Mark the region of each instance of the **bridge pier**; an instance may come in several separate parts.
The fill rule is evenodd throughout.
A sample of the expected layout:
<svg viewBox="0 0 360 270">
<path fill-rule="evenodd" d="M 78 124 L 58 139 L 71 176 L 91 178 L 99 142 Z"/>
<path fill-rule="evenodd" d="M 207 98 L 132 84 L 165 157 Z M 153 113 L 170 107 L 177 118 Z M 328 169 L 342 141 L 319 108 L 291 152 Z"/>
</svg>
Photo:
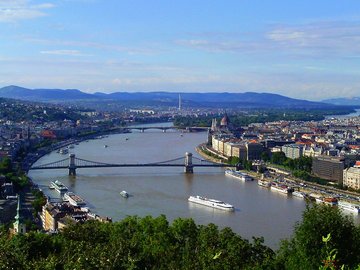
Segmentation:
<svg viewBox="0 0 360 270">
<path fill-rule="evenodd" d="M 162 129 L 162 132 L 165 133 L 166 133 L 166 129 Z"/>
<path fill-rule="evenodd" d="M 185 163 L 184 172 L 188 174 L 192 174 L 193 172 L 192 155 L 192 153 L 186 152 L 185 155 Z"/>
<path fill-rule="evenodd" d="M 144 133 L 145 129 L 143 128 L 142 127 L 141 132 Z"/>
<path fill-rule="evenodd" d="M 75 158 L 75 154 L 70 154 L 69 157 L 69 176 L 76 176 L 76 171 Z"/>
</svg>

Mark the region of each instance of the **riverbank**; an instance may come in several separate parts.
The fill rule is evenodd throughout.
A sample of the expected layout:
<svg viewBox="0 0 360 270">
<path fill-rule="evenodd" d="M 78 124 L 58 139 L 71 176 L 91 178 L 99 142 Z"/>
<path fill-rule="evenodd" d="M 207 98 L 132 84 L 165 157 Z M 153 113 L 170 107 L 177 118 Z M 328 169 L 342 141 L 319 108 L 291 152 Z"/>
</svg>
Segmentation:
<svg viewBox="0 0 360 270">
<path fill-rule="evenodd" d="M 358 203 L 360 199 L 360 194 L 356 192 L 348 191 L 325 185 L 321 185 L 316 183 L 310 182 L 297 178 L 293 176 L 286 176 L 285 178 L 287 182 L 296 186 L 303 187 L 304 185 L 314 190 L 313 192 L 321 194 L 333 195 L 335 197 L 339 197 L 352 202 L 353 203 Z M 204 143 L 196 146 L 196 152 L 204 158 L 212 162 L 220 163 L 224 163 L 224 159 L 222 159 L 223 156 L 220 157 L 212 156 L 218 154 L 211 149 Z M 245 172 L 250 175 L 256 179 L 261 179 L 261 174 L 256 172 L 250 171 Z M 274 176 L 269 178 L 269 182 L 271 179 L 275 179 L 278 177 Z M 211 153 L 213 155 L 208 155 L 207 153 Z"/>
<path fill-rule="evenodd" d="M 220 155 L 207 147 L 205 143 L 202 144 L 198 145 L 195 149 L 196 152 L 201 156 L 207 160 L 212 162 L 219 163 L 226 163 L 223 161 L 227 160 L 227 157 L 223 156 L 219 157 L 216 157 Z M 207 154 L 207 153 L 211 153 L 212 155 Z M 214 155 L 216 156 L 213 156 Z"/>
</svg>

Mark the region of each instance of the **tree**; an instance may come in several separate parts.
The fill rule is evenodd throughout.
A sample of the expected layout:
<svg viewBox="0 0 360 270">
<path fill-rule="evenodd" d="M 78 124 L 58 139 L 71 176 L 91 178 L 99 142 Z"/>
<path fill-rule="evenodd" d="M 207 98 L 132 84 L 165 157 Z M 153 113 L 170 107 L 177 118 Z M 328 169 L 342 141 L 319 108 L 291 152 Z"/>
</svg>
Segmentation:
<svg viewBox="0 0 360 270">
<path fill-rule="evenodd" d="M 271 163 L 278 164 L 283 164 L 285 162 L 286 158 L 285 153 L 281 152 L 274 152 L 276 153 L 272 153 L 271 159 Z"/>
<path fill-rule="evenodd" d="M 270 161 L 270 156 L 268 152 L 267 151 L 263 151 L 265 152 L 262 152 L 260 157 L 262 158 L 260 159 L 266 162 Z"/>
<path fill-rule="evenodd" d="M 11 160 L 7 157 L 3 159 L 0 163 L 0 174 L 4 174 L 11 173 L 12 171 L 12 167 Z"/>
<path fill-rule="evenodd" d="M 324 205 L 308 205 L 303 214 L 303 218 L 302 222 L 296 225 L 294 236 L 290 239 L 282 242 L 276 259 L 285 266 L 285 269 L 299 269 L 300 265 L 302 269 L 318 269 L 322 263 L 322 259 L 326 257 L 324 246 L 323 237 L 325 235 L 331 234 L 332 239 L 327 248 L 331 250 L 335 249 L 338 251 L 337 255 L 337 259 L 340 265 L 345 264 L 352 268 L 356 266 L 360 261 L 360 239 L 359 228 L 355 226 L 350 217 L 342 215 L 340 209 Z"/>
</svg>

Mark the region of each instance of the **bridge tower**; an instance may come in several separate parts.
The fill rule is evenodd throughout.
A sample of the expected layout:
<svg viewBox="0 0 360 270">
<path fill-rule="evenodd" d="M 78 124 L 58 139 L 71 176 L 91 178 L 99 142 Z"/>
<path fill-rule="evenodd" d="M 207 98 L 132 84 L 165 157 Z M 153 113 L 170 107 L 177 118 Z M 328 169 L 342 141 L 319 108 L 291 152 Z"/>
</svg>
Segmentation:
<svg viewBox="0 0 360 270">
<path fill-rule="evenodd" d="M 193 172 L 192 155 L 192 153 L 186 152 L 185 155 L 185 165 L 184 172 L 190 174 L 194 173 Z"/>
<path fill-rule="evenodd" d="M 75 154 L 70 154 L 69 157 L 69 175 L 72 176 L 76 176 L 76 171 L 75 158 Z"/>
</svg>

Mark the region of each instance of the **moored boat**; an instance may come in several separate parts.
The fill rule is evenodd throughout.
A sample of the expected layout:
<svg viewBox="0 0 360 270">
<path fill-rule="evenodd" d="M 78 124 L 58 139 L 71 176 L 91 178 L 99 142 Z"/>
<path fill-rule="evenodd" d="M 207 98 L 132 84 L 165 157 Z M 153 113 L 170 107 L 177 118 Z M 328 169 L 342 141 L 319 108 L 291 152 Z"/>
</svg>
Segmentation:
<svg viewBox="0 0 360 270">
<path fill-rule="evenodd" d="M 319 197 L 315 198 L 315 199 L 317 203 L 322 203 L 327 204 L 333 206 L 338 204 L 338 202 L 337 198 L 331 197 Z"/>
<path fill-rule="evenodd" d="M 343 201 L 339 200 L 341 201 L 338 201 L 338 204 L 337 204 L 339 208 L 359 214 L 360 210 L 360 205 L 353 204 L 349 202 Z"/>
<path fill-rule="evenodd" d="M 54 180 L 56 181 L 52 181 L 50 187 L 55 189 L 58 193 L 64 193 L 68 191 L 68 189 L 63 183 L 58 180 Z"/>
<path fill-rule="evenodd" d="M 68 149 L 67 148 L 63 148 L 59 150 L 59 153 L 62 154 L 68 154 Z"/>
<path fill-rule="evenodd" d="M 225 170 L 225 175 L 231 176 L 237 179 L 244 181 L 252 181 L 253 179 L 252 177 L 247 174 L 242 172 L 229 169 Z"/>
<path fill-rule="evenodd" d="M 210 207 L 227 211 L 234 211 L 234 206 L 232 205 L 219 200 L 206 198 L 207 197 L 198 196 L 198 195 L 196 196 L 190 196 L 188 200 L 190 202 L 196 203 L 202 205 Z"/>
<path fill-rule="evenodd" d="M 258 184 L 259 186 L 269 188 L 271 185 L 272 184 L 268 181 L 259 179 L 258 182 Z"/>
<path fill-rule="evenodd" d="M 84 199 L 83 199 L 79 196 L 72 192 L 69 192 L 65 193 L 63 198 L 66 202 L 67 200 L 71 205 L 78 206 L 82 206 L 86 205 L 86 203 Z"/>
<path fill-rule="evenodd" d="M 284 194 L 289 194 L 293 192 L 293 189 L 290 187 L 284 184 L 278 183 L 276 182 L 272 182 L 271 185 L 270 189 Z"/>
<path fill-rule="evenodd" d="M 306 196 L 306 193 L 298 191 L 293 191 L 292 194 L 293 196 L 301 198 L 306 198 L 307 194 Z"/>
</svg>

